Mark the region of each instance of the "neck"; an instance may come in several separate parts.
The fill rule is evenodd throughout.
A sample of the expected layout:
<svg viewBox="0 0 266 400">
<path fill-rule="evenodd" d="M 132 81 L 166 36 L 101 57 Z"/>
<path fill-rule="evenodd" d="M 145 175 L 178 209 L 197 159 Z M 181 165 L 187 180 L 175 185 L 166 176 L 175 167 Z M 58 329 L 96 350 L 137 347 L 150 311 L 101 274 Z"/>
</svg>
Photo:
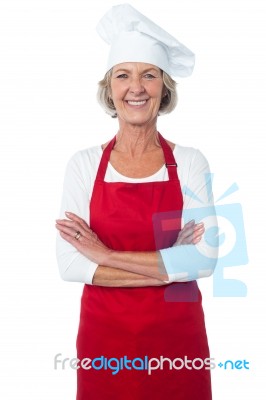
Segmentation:
<svg viewBox="0 0 266 400">
<path fill-rule="evenodd" d="M 161 146 L 158 138 L 156 124 L 148 127 L 132 126 L 123 126 L 122 127 L 120 123 L 120 128 L 116 136 L 116 144 L 115 146 L 116 150 L 130 154 L 132 157 L 135 156 L 141 155 L 145 152 L 151 151 Z"/>
</svg>

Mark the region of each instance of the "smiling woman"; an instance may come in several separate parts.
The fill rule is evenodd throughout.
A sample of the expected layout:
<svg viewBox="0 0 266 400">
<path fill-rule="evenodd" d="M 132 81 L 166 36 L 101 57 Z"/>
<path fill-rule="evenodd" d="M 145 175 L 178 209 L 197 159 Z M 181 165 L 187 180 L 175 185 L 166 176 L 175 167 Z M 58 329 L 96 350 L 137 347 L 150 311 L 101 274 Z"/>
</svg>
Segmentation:
<svg viewBox="0 0 266 400">
<path fill-rule="evenodd" d="M 171 76 L 164 71 L 160 70 L 161 72 L 164 88 L 165 95 L 161 99 L 158 115 L 163 115 L 169 113 L 173 111 L 177 104 L 177 99 L 176 84 L 175 80 L 171 78 Z M 113 72 L 113 69 L 110 69 L 105 75 L 103 79 L 99 83 L 97 98 L 100 104 L 106 112 L 108 114 L 113 118 L 117 118 L 117 113 L 112 99 L 110 95 L 111 91 L 111 80 Z"/>
<path fill-rule="evenodd" d="M 112 8 L 99 23 L 98 32 L 111 46 L 105 78 L 99 84 L 98 98 L 107 112 L 118 119 L 118 132 L 108 143 L 76 153 L 69 162 L 66 173 L 60 219 L 55 223 L 59 233 L 57 240 L 57 253 L 60 272 L 63 280 L 85 282 L 81 302 L 80 322 L 77 340 L 78 359 L 98 359 L 102 355 L 109 359 L 122 359 L 126 356 L 132 360 L 163 358 L 167 360 L 180 359 L 203 360 L 210 359 L 200 292 L 195 279 L 211 275 L 215 266 L 217 254 L 216 237 L 211 248 L 204 239 L 205 228 L 216 225 L 211 201 L 208 163 L 200 152 L 192 148 L 183 147 L 164 139 L 157 129 L 157 115 L 172 111 L 176 104 L 176 85 L 171 76 L 190 76 L 194 65 L 194 54 L 187 48 L 129 5 L 121 5 Z M 107 369 L 95 370 L 78 367 L 77 400 L 97 399 L 134 400 L 154 399 L 199 400 L 211 400 L 210 372 L 208 368 L 200 368 L 174 370 L 160 369 L 150 376 L 145 370 L 125 368 L 114 376 Z M 190 220 L 182 221 L 182 213 L 199 206 L 194 201 L 200 197 L 202 207 L 208 205 L 210 217 L 204 225 L 197 213 Z M 193 192 L 194 197 L 188 196 L 186 186 Z"/>
<path fill-rule="evenodd" d="M 157 117 L 162 97 L 167 94 L 163 92 L 164 86 L 160 69 L 155 67 L 155 66 L 143 63 L 123 63 L 114 67 L 111 78 L 110 93 L 109 95 L 114 104 L 116 111 L 119 116 L 120 126 L 122 129 L 125 124 L 141 125 L 146 124 L 153 126 Z"/>
</svg>

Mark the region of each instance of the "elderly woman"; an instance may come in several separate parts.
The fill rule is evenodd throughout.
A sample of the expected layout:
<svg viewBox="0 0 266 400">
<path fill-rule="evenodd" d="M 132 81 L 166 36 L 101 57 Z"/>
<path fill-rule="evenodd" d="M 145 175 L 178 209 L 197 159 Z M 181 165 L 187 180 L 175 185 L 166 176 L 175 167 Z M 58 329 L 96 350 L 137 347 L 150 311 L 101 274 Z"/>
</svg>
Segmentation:
<svg viewBox="0 0 266 400">
<path fill-rule="evenodd" d="M 189 76 L 193 70 L 194 56 L 186 47 L 129 5 L 115 6 L 103 17 L 98 26 L 98 32 L 111 46 L 106 76 L 99 84 L 98 98 L 107 112 L 118 119 L 119 129 L 114 138 L 106 144 L 77 152 L 69 162 L 65 177 L 61 216 L 56 225 L 59 232 L 57 243 L 57 255 L 61 275 L 64 280 L 85 282 L 81 303 L 80 323 L 77 340 L 78 364 L 77 400 L 93 399 L 138 400 L 150 399 L 211 400 L 210 370 L 211 366 L 200 293 L 195 279 L 210 275 L 214 270 L 217 248 L 215 238 L 204 239 L 204 232 L 216 222 L 211 201 L 208 176 L 209 170 L 207 161 L 199 151 L 177 145 L 163 138 L 157 130 L 157 116 L 173 110 L 176 104 L 175 82 L 170 76 Z"/>
</svg>

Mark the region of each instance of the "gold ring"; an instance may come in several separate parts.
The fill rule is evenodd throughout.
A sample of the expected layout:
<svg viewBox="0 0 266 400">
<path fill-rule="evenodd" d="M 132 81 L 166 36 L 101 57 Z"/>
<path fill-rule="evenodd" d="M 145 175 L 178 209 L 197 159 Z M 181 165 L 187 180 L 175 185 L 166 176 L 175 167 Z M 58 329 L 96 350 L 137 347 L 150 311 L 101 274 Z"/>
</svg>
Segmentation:
<svg viewBox="0 0 266 400">
<path fill-rule="evenodd" d="M 81 237 L 81 233 L 78 231 L 77 230 L 75 237 L 76 241 L 77 240 Z"/>
</svg>

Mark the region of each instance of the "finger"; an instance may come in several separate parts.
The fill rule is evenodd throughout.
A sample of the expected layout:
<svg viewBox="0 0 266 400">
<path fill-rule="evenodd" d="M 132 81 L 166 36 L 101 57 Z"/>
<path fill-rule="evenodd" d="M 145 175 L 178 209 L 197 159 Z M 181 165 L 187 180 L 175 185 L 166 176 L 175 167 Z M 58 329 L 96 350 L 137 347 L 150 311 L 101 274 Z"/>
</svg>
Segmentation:
<svg viewBox="0 0 266 400">
<path fill-rule="evenodd" d="M 82 242 L 81 243 L 82 235 L 78 240 L 71 236 L 61 231 L 59 232 L 61 237 L 73 246 L 79 251 L 81 252 L 81 251 L 83 247 Z"/>
<path fill-rule="evenodd" d="M 74 221 L 66 220 L 56 220 L 56 228 L 63 231 L 64 229 L 68 228 L 74 232 L 80 231 L 84 235 L 86 231 L 84 229 L 81 225 Z M 67 232 L 66 229 L 65 232 Z"/>
<path fill-rule="evenodd" d="M 195 244 L 199 243 L 203 236 L 205 232 L 205 228 L 202 228 L 194 232 L 192 240 L 192 243 Z"/>
<path fill-rule="evenodd" d="M 69 226 L 60 224 L 56 224 L 55 227 L 61 232 L 62 232 L 72 238 L 76 238 L 75 237 L 77 234 L 78 231 L 81 235 L 81 237 L 83 237 L 88 233 L 85 231 L 80 227 Z"/>
<path fill-rule="evenodd" d="M 194 230 L 194 226 L 190 225 L 188 226 L 186 226 L 180 231 L 179 236 L 180 239 L 184 239 L 192 235 L 193 235 Z"/>
<path fill-rule="evenodd" d="M 202 235 L 195 237 L 192 238 L 189 244 L 195 244 L 199 243 L 202 239 Z"/>
<path fill-rule="evenodd" d="M 186 236 L 183 234 L 179 235 L 176 242 L 176 245 L 184 244 L 188 244 L 192 241 L 193 235 L 193 231 L 191 234 Z"/>
<path fill-rule="evenodd" d="M 61 232 L 63 232 L 71 237 L 75 237 L 78 231 L 84 239 L 86 236 L 89 240 L 97 238 L 97 235 L 87 226 L 85 230 L 80 224 L 74 221 L 66 220 L 57 220 L 56 223 L 55 227 Z"/>
<path fill-rule="evenodd" d="M 84 228 L 82 229 L 86 230 L 90 229 L 89 225 L 86 222 L 86 221 L 75 214 L 70 212 L 65 212 L 66 215 L 69 220 L 70 220 L 77 223 L 78 224 L 79 224 Z"/>
<path fill-rule="evenodd" d="M 66 226 L 70 224 L 71 222 L 72 224 L 72 221 L 65 219 L 56 219 L 56 223 L 59 225 L 66 225 Z"/>
<path fill-rule="evenodd" d="M 188 222 L 183 226 L 182 230 L 183 229 L 189 228 L 195 225 L 195 220 L 192 220 Z"/>
<path fill-rule="evenodd" d="M 71 220 L 75 221 L 81 224 L 85 224 L 87 227 L 88 225 L 85 220 L 73 213 L 69 212 L 65 212 L 65 213 L 68 219 L 69 218 Z"/>
<path fill-rule="evenodd" d="M 66 219 L 60 219 L 56 220 L 56 222 L 58 225 L 62 225 L 70 227 L 73 227 L 73 229 L 79 230 L 83 229 L 85 231 L 91 231 L 89 227 L 84 220 L 83 220 L 78 217 L 79 218 L 74 220 Z"/>
<path fill-rule="evenodd" d="M 192 227 L 187 227 L 181 231 L 178 237 L 176 244 L 194 244 L 195 241 L 197 243 L 201 238 L 204 233 L 205 229 L 203 225 L 201 224 L 197 226 L 195 225 Z"/>
<path fill-rule="evenodd" d="M 184 238 L 190 235 L 191 235 L 194 230 L 194 229 L 198 229 L 198 225 L 202 225 L 200 224 L 195 224 L 195 220 L 192 220 L 190 221 L 184 225 L 179 234 L 179 236 Z M 199 227 L 200 229 L 200 226 Z"/>
<path fill-rule="evenodd" d="M 202 224 L 201 226 L 195 227 L 194 230 L 193 234 L 194 238 L 199 237 L 197 236 L 201 236 L 203 235 L 205 231 L 205 228 Z"/>
<path fill-rule="evenodd" d="M 193 231 L 194 235 L 203 234 L 205 231 L 205 227 L 203 226 L 199 227 L 195 227 Z"/>
<path fill-rule="evenodd" d="M 204 234 L 205 230 L 204 225 L 205 224 L 201 223 L 193 226 L 192 228 L 186 229 L 182 235 L 182 239 L 183 238 L 190 243 L 192 243 L 193 239 L 196 239 Z"/>
<path fill-rule="evenodd" d="M 194 238 L 192 242 L 192 244 L 196 245 L 197 244 L 201 241 L 202 237 L 200 236 L 201 237 Z"/>
<path fill-rule="evenodd" d="M 86 230 L 79 224 L 75 222 L 67 220 L 59 220 L 59 223 L 56 223 L 56 227 L 59 231 L 64 233 L 65 234 L 66 234 L 72 238 L 74 237 L 76 239 L 75 237 L 77 233 L 81 234 L 80 238 L 97 241 L 99 239 L 98 238 L 97 234 L 88 227 L 87 228 Z"/>
<path fill-rule="evenodd" d="M 56 222 L 58 225 L 62 225 L 70 227 L 73 226 L 82 226 L 79 224 L 75 221 L 70 220 L 66 219 L 57 219 Z"/>
<path fill-rule="evenodd" d="M 190 220 L 192 221 L 187 222 L 181 230 L 178 235 L 177 241 L 176 241 L 175 245 L 186 244 L 191 244 L 193 243 L 193 239 L 197 240 L 198 236 L 203 234 L 204 232 L 204 223 L 202 222 L 195 224 L 195 220 Z"/>
<path fill-rule="evenodd" d="M 197 230 L 204 228 L 204 223 L 202 222 L 194 225 L 194 229 Z"/>
</svg>

